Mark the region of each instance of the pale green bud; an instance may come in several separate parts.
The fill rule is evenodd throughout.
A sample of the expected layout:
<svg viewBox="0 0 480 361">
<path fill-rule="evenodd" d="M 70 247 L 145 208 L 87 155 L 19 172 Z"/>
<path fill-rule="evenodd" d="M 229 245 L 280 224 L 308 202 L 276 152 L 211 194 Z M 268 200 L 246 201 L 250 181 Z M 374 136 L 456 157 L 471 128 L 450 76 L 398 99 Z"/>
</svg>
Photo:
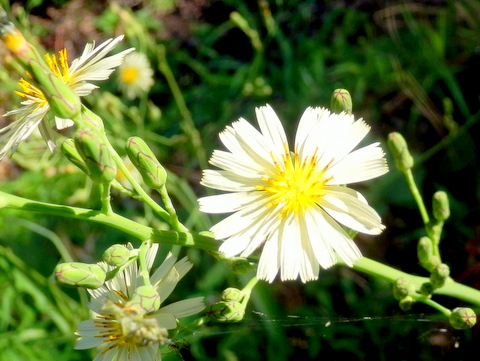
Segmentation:
<svg viewBox="0 0 480 361">
<path fill-rule="evenodd" d="M 221 297 L 222 301 L 234 301 L 241 302 L 245 295 L 241 290 L 234 288 L 231 288 L 231 287 L 224 290 Z"/>
<path fill-rule="evenodd" d="M 77 287 L 96 288 L 102 286 L 105 280 L 106 274 L 103 268 L 96 264 L 88 264 L 77 262 L 72 262 L 68 263 L 62 263 L 56 266 L 55 271 L 55 277 L 58 282 L 68 285 Z"/>
<path fill-rule="evenodd" d="M 79 96 L 67 85 L 59 78 L 53 74 L 51 70 L 36 60 L 32 59 L 27 62 L 27 65 L 26 69 L 36 82 L 49 104 L 55 116 L 62 118 L 76 120 L 81 116 L 81 102 Z"/>
<path fill-rule="evenodd" d="M 404 172 L 407 170 L 412 168 L 414 164 L 413 158 L 409 152 L 407 144 L 403 136 L 400 133 L 394 132 L 389 134 L 388 139 L 388 146 L 394 158 L 396 167 L 401 171 Z"/>
<path fill-rule="evenodd" d="M 132 137 L 127 141 L 126 148 L 127 154 L 131 161 L 141 174 L 145 184 L 153 189 L 158 189 L 164 187 L 167 177 L 167 173 L 148 146 L 140 137 Z"/>
<path fill-rule="evenodd" d="M 335 113 L 345 112 L 351 115 L 353 106 L 352 99 L 350 94 L 347 90 L 343 89 L 336 89 L 333 93 L 331 99 L 331 111 Z"/>
<path fill-rule="evenodd" d="M 147 313 L 153 312 L 159 309 L 161 302 L 160 297 L 158 293 L 153 286 L 139 286 L 135 291 L 130 301 L 125 304 L 125 308 L 141 309 Z"/>
<path fill-rule="evenodd" d="M 400 301 L 401 300 L 410 295 L 415 293 L 415 286 L 408 281 L 408 280 L 402 278 L 398 278 L 393 285 L 393 294 L 394 298 Z"/>
<path fill-rule="evenodd" d="M 401 310 L 405 311 L 409 311 L 415 301 L 411 296 L 408 296 L 399 301 L 399 306 Z"/>
<path fill-rule="evenodd" d="M 85 163 L 80 155 L 76 149 L 74 140 L 70 138 L 64 141 L 61 146 L 61 150 L 68 160 L 75 165 L 81 170 L 88 175 L 88 171 Z"/>
<path fill-rule="evenodd" d="M 104 126 L 102 118 L 98 116 L 98 115 L 87 108 L 88 107 L 83 106 L 82 111 L 82 116 L 81 125 L 78 126 L 79 129 L 87 129 L 99 132 L 100 133 L 104 132 Z"/>
<path fill-rule="evenodd" d="M 106 263 L 112 266 L 118 267 L 124 265 L 130 258 L 131 252 L 125 245 L 115 244 L 110 247 L 103 253 L 102 258 Z"/>
<path fill-rule="evenodd" d="M 426 282 L 421 285 L 420 292 L 423 296 L 427 297 L 433 294 L 435 288 L 434 287 L 430 282 Z"/>
<path fill-rule="evenodd" d="M 91 178 L 93 180 L 100 183 L 109 183 L 113 181 L 117 174 L 117 170 L 116 165 L 111 155 L 110 147 L 102 143 L 99 136 L 96 132 L 90 130 L 80 129 L 75 134 L 75 145 L 79 153 L 86 165 L 88 171 L 87 173 Z"/>
<path fill-rule="evenodd" d="M 248 259 L 238 257 L 233 259 L 231 265 L 231 269 L 233 273 L 238 274 L 244 274 L 250 271 L 255 268 L 255 264 L 247 260 Z"/>
<path fill-rule="evenodd" d="M 453 328 L 460 330 L 468 329 L 473 327 L 476 323 L 477 318 L 475 313 L 471 308 L 466 308 L 458 307 L 453 310 L 449 318 L 449 321 Z"/>
<path fill-rule="evenodd" d="M 443 286 L 448 278 L 450 274 L 450 270 L 448 266 L 445 264 L 441 263 L 436 266 L 431 272 L 430 277 L 430 281 L 435 288 L 439 288 Z"/>
<path fill-rule="evenodd" d="M 440 222 L 444 221 L 448 219 L 450 215 L 450 211 L 448 195 L 443 191 L 438 191 L 434 194 L 433 199 L 432 206 L 433 210 L 433 214 L 436 220 Z"/>
<path fill-rule="evenodd" d="M 231 301 L 221 301 L 212 305 L 211 305 L 208 312 L 209 316 L 213 318 L 218 321 L 225 322 L 238 322 L 242 320 L 245 314 L 245 308 L 243 304 L 239 302 Z"/>
<path fill-rule="evenodd" d="M 439 256 L 433 256 L 433 246 L 432 242 L 430 238 L 425 236 L 421 237 L 417 245 L 417 255 L 420 263 L 422 267 L 423 267 L 430 272 L 441 262 Z"/>
</svg>

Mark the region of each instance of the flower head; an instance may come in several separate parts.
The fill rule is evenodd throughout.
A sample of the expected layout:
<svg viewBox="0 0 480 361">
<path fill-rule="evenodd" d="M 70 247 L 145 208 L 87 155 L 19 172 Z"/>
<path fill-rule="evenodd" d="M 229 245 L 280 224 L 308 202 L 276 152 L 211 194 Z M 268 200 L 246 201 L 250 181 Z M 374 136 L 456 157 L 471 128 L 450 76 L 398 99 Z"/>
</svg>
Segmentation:
<svg viewBox="0 0 480 361">
<path fill-rule="evenodd" d="M 117 54 L 106 57 L 107 53 L 111 51 L 124 37 L 120 36 L 114 39 L 109 39 L 95 48 L 95 43 L 87 44 L 81 56 L 73 60 L 69 67 L 68 62 L 68 57 L 66 49 L 60 50 L 58 58 L 54 55 L 46 55 L 46 61 L 53 74 L 71 89 L 77 96 L 82 97 L 91 93 L 97 86 L 88 82 L 107 79 L 116 67 L 121 64 L 125 55 L 134 50 L 133 48 L 125 50 Z M 21 90 L 15 94 L 27 99 L 21 103 L 22 107 L 7 112 L 4 116 L 16 115 L 16 120 L 7 126 L 0 130 L 0 161 L 10 150 L 14 151 L 17 145 L 29 136 L 38 127 L 50 150 L 55 149 L 54 137 L 52 129 L 44 119 L 50 108 L 48 101 L 40 89 L 26 79 L 21 79 L 19 83 Z M 72 120 L 55 117 L 55 122 L 57 129 L 63 129 L 74 125 Z"/>
<path fill-rule="evenodd" d="M 146 55 L 142 53 L 135 52 L 126 56 L 123 63 L 119 68 L 118 83 L 121 90 L 126 96 L 129 99 L 133 99 L 149 91 L 154 82 L 153 79 L 153 70 L 152 70 L 148 59 Z"/>
<path fill-rule="evenodd" d="M 219 250 L 229 257 L 239 254 L 245 258 L 263 244 L 263 250 L 258 264 L 257 277 L 272 282 L 279 271 L 282 280 L 296 279 L 299 275 L 303 282 L 316 279 L 319 273 L 319 265 L 326 269 L 336 263 L 336 253 L 346 264 L 351 265 L 362 256 L 360 251 L 341 225 L 365 234 L 379 234 L 384 227 L 379 216 L 360 193 L 343 185 L 379 177 L 388 171 L 384 154 L 377 142 L 353 151 L 371 128 L 361 119 L 355 121 L 353 116 L 345 113 L 334 114 L 323 108 L 307 108 L 299 123 L 293 149 L 290 150 L 285 132 L 279 119 L 271 107 L 267 105 L 256 109 L 260 132 L 242 118 L 223 131 L 219 137 L 229 151 L 214 150 L 210 163 L 222 170 L 205 170 L 202 181 L 204 186 L 228 192 L 224 194 L 199 198 L 200 210 L 209 213 L 233 213 L 210 229 L 216 238 L 225 240 Z"/>
<path fill-rule="evenodd" d="M 152 303 L 148 297 L 139 300 L 140 289 L 149 288 L 143 285 L 143 279 L 136 263 L 130 265 L 113 278 L 105 282 L 104 286 L 93 290 L 88 290 L 92 297 L 89 307 L 95 314 L 94 318 L 80 323 L 77 333 L 80 337 L 75 345 L 75 349 L 86 349 L 99 346 L 99 353 L 93 361 L 153 361 L 160 360 L 159 345 L 169 343 L 168 330 L 177 328 L 177 319 L 195 314 L 204 309 L 203 297 L 199 297 L 176 302 L 163 307 L 158 307 L 158 303 L 162 302 L 168 297 L 182 277 L 191 269 L 192 265 L 186 257 L 177 262 L 173 255 L 169 254 L 164 262 L 151 276 L 150 280 L 153 290 Z M 147 269 L 151 269 L 159 244 L 154 244 L 147 253 Z M 114 268 L 103 262 L 99 262 L 105 269 L 110 270 Z M 149 303 L 152 308 L 145 307 Z"/>
</svg>

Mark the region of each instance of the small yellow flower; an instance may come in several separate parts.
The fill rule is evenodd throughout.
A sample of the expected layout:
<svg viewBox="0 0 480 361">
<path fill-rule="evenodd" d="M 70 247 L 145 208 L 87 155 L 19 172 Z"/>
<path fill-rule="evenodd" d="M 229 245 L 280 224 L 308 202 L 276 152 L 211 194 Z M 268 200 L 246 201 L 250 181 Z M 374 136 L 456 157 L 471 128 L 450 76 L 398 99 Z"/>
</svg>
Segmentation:
<svg viewBox="0 0 480 361">
<path fill-rule="evenodd" d="M 118 83 L 121 90 L 128 99 L 133 99 L 149 91 L 149 90 L 153 84 L 153 71 L 147 57 L 142 53 L 135 52 L 126 56 L 123 63 L 119 68 Z"/>
</svg>

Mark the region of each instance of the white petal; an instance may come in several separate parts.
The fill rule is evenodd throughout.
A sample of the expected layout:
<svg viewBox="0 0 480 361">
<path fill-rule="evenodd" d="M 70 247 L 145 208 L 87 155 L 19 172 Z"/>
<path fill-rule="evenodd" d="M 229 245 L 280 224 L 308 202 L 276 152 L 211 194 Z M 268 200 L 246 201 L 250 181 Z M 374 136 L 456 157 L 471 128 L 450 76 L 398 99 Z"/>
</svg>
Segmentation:
<svg viewBox="0 0 480 361">
<path fill-rule="evenodd" d="M 177 328 L 177 322 L 175 316 L 171 313 L 163 312 L 161 307 L 161 309 L 155 313 L 151 316 L 157 320 L 159 326 L 168 330 Z"/>
<path fill-rule="evenodd" d="M 174 315 L 177 319 L 190 316 L 196 314 L 205 309 L 204 298 L 202 297 L 196 297 L 198 298 L 193 298 L 180 301 L 173 303 L 161 308 L 158 312 L 165 313 L 170 313 Z"/>
<path fill-rule="evenodd" d="M 203 197 L 198 200 L 200 207 L 200 211 L 213 214 L 223 213 L 227 213 L 237 211 L 251 205 L 253 203 L 265 198 L 261 193 L 257 192 L 238 192 L 236 193 L 230 193 L 212 196 Z"/>
<path fill-rule="evenodd" d="M 325 172 L 325 178 L 332 177 L 332 180 L 327 183 L 330 185 L 338 185 L 359 182 L 378 177 L 388 172 L 388 168 L 383 150 L 379 147 L 379 143 L 374 143 L 370 145 L 359 149 L 345 156 L 342 160 L 335 164 Z"/>
<path fill-rule="evenodd" d="M 384 227 L 381 223 L 380 217 L 373 208 L 363 201 L 363 197 L 359 197 L 358 192 L 348 188 L 339 186 L 330 186 L 324 188 L 325 194 L 317 203 L 334 219 L 344 225 L 356 231 L 368 234 L 380 234 Z"/>
<path fill-rule="evenodd" d="M 257 274 L 257 278 L 271 283 L 275 278 L 280 268 L 279 264 L 280 260 L 279 261 L 278 239 L 274 238 L 270 238 L 265 244 L 263 249 L 261 255 L 258 265 Z"/>
<path fill-rule="evenodd" d="M 203 171 L 203 175 L 202 180 L 200 183 L 206 187 L 207 187 L 224 191 L 251 191 L 256 190 L 255 186 L 258 185 L 258 182 L 249 178 L 239 176 L 231 172 L 224 171 L 210 170 L 208 169 Z"/>
<path fill-rule="evenodd" d="M 267 142 L 271 143 L 274 147 L 270 150 L 282 155 L 285 151 L 285 145 L 288 150 L 288 144 L 286 135 L 281 122 L 275 112 L 270 105 L 266 104 L 266 106 L 255 108 L 257 119 L 259 124 L 261 132 L 265 137 Z"/>
</svg>

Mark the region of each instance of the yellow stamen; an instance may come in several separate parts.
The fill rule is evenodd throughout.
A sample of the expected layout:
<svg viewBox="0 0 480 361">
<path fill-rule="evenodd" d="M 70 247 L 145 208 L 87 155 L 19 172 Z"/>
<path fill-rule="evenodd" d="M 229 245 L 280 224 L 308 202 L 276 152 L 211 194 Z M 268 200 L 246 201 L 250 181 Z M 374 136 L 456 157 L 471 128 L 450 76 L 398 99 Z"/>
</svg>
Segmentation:
<svg viewBox="0 0 480 361">
<path fill-rule="evenodd" d="M 266 205 L 270 207 L 282 204 L 282 210 L 280 211 L 279 218 L 294 213 L 303 213 L 308 208 L 314 205 L 325 194 L 323 189 L 326 183 L 334 177 L 325 178 L 324 174 L 332 164 L 333 159 L 320 171 L 317 170 L 318 159 L 317 150 L 311 155 L 306 157 L 301 162 L 300 159 L 298 149 L 290 155 L 286 144 L 284 144 L 285 152 L 282 156 L 281 165 L 271 154 L 277 174 L 273 177 L 262 177 L 263 180 L 270 184 L 267 186 L 256 186 L 257 190 L 262 190 L 271 193 L 270 202 Z"/>
<path fill-rule="evenodd" d="M 132 83 L 138 79 L 138 70 L 132 67 L 126 67 L 122 69 L 121 70 L 120 77 L 123 82 L 128 84 Z"/>
</svg>

